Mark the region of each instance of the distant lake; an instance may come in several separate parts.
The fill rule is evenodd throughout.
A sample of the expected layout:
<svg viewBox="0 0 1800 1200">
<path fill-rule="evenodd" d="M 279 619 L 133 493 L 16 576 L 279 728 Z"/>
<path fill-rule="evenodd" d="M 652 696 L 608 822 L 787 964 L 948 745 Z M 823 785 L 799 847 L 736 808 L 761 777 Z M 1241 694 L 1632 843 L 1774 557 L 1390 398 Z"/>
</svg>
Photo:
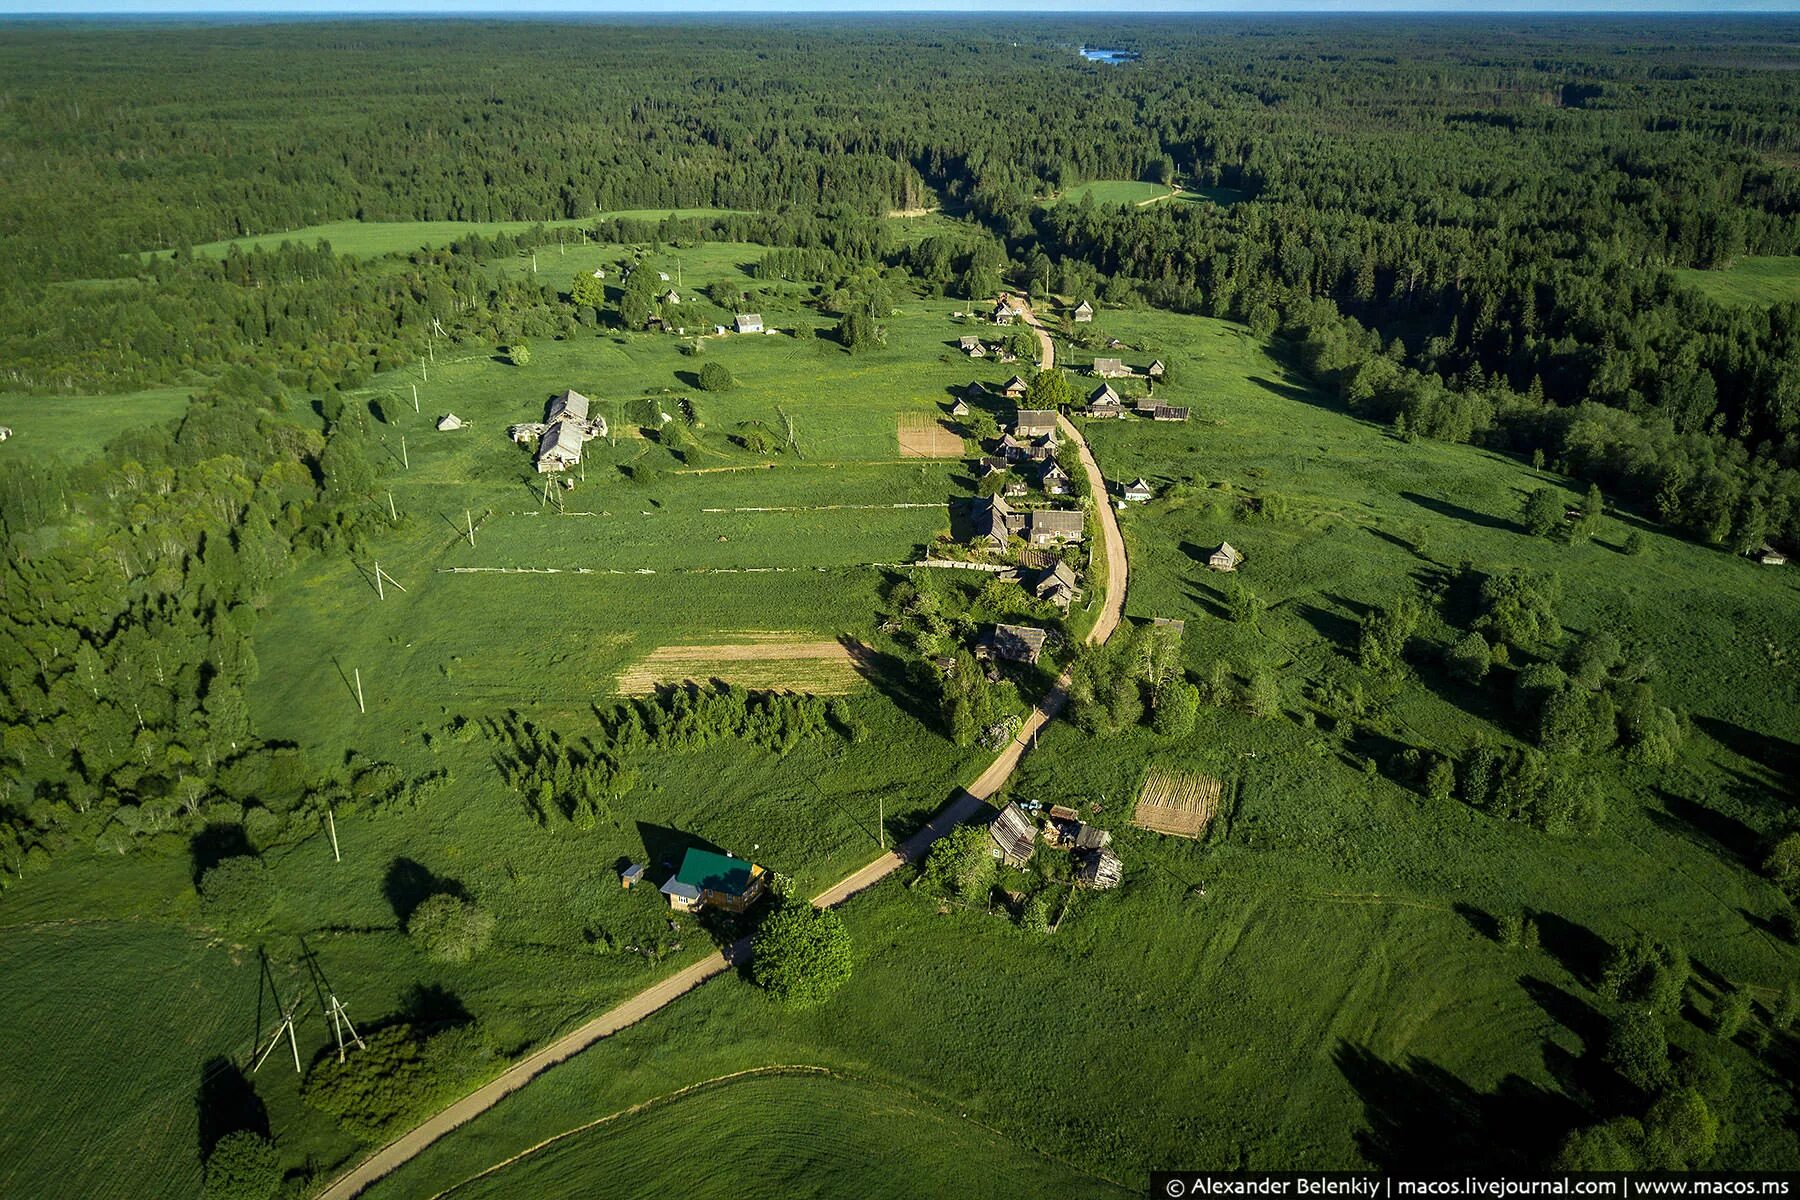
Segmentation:
<svg viewBox="0 0 1800 1200">
<path fill-rule="evenodd" d="M 1098 47 L 1090 47 L 1083 45 L 1079 51 L 1080 55 L 1089 61 L 1118 64 L 1136 61 L 1140 56 L 1139 52 L 1130 50 Z"/>
</svg>

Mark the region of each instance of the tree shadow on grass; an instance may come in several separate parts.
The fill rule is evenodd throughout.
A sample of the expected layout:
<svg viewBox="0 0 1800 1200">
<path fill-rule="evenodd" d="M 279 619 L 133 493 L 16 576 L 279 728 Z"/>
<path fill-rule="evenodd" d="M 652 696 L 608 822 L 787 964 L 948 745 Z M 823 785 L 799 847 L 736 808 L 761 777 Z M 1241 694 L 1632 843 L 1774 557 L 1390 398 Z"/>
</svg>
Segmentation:
<svg viewBox="0 0 1800 1200">
<path fill-rule="evenodd" d="M 944 732 L 944 727 L 940 712 L 940 689 L 931 666 L 921 661 L 903 659 L 896 655 L 878 650 L 848 636 L 838 639 L 846 651 L 856 672 L 903 712 L 910 714 L 933 731 Z"/>
<path fill-rule="evenodd" d="M 1310 625 L 1338 651 L 1347 655 L 1355 654 L 1360 634 L 1360 625 L 1350 617 L 1319 606 L 1296 602 L 1291 609 Z"/>
<path fill-rule="evenodd" d="M 1495 517 L 1442 499 L 1408 491 L 1400 492 L 1401 498 L 1435 513 L 1484 528 L 1519 533 L 1524 531 L 1514 522 Z"/>
<path fill-rule="evenodd" d="M 195 1098 L 200 1159 L 204 1161 L 223 1138 L 233 1133 L 251 1131 L 265 1138 L 269 1137 L 270 1127 L 267 1112 L 251 1081 L 236 1063 L 222 1056 L 208 1060 L 202 1070 Z"/>
<path fill-rule="evenodd" d="M 1612 948 L 1609 943 L 1589 929 L 1552 912 L 1536 911 L 1528 915 L 1539 931 L 1540 944 L 1579 984 L 1590 989 L 1596 986 Z"/>
<path fill-rule="evenodd" d="M 1662 810 L 1650 808 L 1646 810 L 1653 823 L 1728 862 L 1754 872 L 1762 857 L 1760 851 L 1761 835 L 1743 822 L 1691 799 L 1657 788 L 1653 791 L 1662 804 Z"/>
<path fill-rule="evenodd" d="M 1543 979 L 1523 975 L 1519 981 L 1522 988 L 1544 1013 L 1580 1041 L 1580 1051 L 1573 1052 L 1553 1042 L 1546 1042 L 1544 1049 L 1545 1067 L 1567 1095 L 1598 1098 L 1605 1104 L 1622 1106 L 1632 1099 L 1620 1093 L 1618 1075 L 1599 1058 L 1606 1039 L 1607 1022 L 1603 1014 L 1575 994 Z"/>
<path fill-rule="evenodd" d="M 1711 717 L 1695 715 L 1692 720 L 1706 735 L 1735 754 L 1759 765 L 1773 777 L 1771 781 L 1779 783 L 1800 779 L 1800 744 L 1779 736 L 1751 730 L 1730 722 Z"/>
<path fill-rule="evenodd" d="M 255 855 L 242 826 L 234 823 L 208 825 L 190 839 L 189 846 L 192 880 L 197 885 L 206 872 L 226 858 Z"/>
<path fill-rule="evenodd" d="M 1366 1127 L 1356 1137 L 1359 1152 L 1374 1166 L 1388 1171 L 1435 1170 L 1448 1163 L 1476 1170 L 1516 1170 L 1538 1166 L 1548 1160 L 1569 1128 L 1583 1120 L 1583 1110 L 1566 1098 L 1514 1075 L 1506 1077 L 1493 1092 L 1483 1092 L 1421 1056 L 1408 1056 L 1402 1063 L 1383 1060 L 1368 1048 L 1341 1041 L 1333 1056 L 1337 1066 L 1364 1104 Z"/>
<path fill-rule="evenodd" d="M 437 875 L 413 859 L 403 856 L 392 859 L 384 877 L 383 890 L 400 926 L 404 928 L 411 915 L 425 899 L 437 894 L 446 893 L 466 898 L 466 891 L 460 883 Z"/>
</svg>

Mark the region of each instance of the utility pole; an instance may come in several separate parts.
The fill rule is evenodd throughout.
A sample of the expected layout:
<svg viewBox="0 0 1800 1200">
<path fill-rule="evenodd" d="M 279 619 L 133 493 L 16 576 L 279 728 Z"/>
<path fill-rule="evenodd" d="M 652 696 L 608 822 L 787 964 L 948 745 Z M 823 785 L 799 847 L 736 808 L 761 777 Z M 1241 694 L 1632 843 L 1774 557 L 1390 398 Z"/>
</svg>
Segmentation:
<svg viewBox="0 0 1800 1200">
<path fill-rule="evenodd" d="M 885 853 L 885 794 L 878 794 L 878 845 Z"/>
<path fill-rule="evenodd" d="M 348 1030 L 351 1040 L 358 1049 L 366 1049 L 365 1045 L 352 1024 L 345 1008 L 335 994 L 330 993 L 328 1013 L 332 1022 L 333 1030 L 337 1045 L 338 1061 L 344 1063 L 346 1056 L 344 1030 Z"/>
<path fill-rule="evenodd" d="M 374 566 L 375 580 L 378 592 L 378 600 L 384 600 L 385 597 L 382 585 L 382 573 L 378 561 L 376 561 Z"/>
<path fill-rule="evenodd" d="M 403 464 L 403 468 L 409 470 L 410 466 L 405 436 L 401 436 L 401 444 Z"/>
<path fill-rule="evenodd" d="M 416 383 L 410 385 L 412 390 L 413 405 L 416 415 L 419 411 L 419 405 L 417 387 Z"/>
<path fill-rule="evenodd" d="M 356 694 L 359 707 L 359 712 L 366 715 L 366 709 L 362 687 L 360 680 L 360 672 L 359 668 L 353 668 L 355 683 Z"/>
<path fill-rule="evenodd" d="M 391 521 L 397 524 L 397 513 L 394 502 L 393 495 L 390 489 L 388 495 Z"/>
<path fill-rule="evenodd" d="M 334 814 L 328 804 L 327 813 L 327 820 L 328 830 L 334 854 L 334 861 L 341 864 L 341 855 L 335 828 Z"/>
<path fill-rule="evenodd" d="M 469 544 L 473 548 L 475 544 L 474 532 L 471 511 L 466 509 L 465 514 L 467 525 L 467 533 Z"/>
</svg>

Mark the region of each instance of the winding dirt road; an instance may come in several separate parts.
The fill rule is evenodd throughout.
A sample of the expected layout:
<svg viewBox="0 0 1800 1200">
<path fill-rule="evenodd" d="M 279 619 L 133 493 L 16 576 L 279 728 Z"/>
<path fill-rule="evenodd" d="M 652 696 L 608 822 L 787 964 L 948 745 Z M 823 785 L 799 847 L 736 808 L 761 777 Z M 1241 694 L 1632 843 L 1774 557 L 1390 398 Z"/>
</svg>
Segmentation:
<svg viewBox="0 0 1800 1200">
<path fill-rule="evenodd" d="M 441 1137 L 484 1112 L 546 1070 L 624 1028 L 646 1018 L 703 983 L 750 960 L 751 942 L 744 938 L 650 986 L 542 1048 L 357 1163 L 318 1194 L 322 1200 L 350 1200 L 374 1182 L 398 1168 Z M 881 881 L 906 863 L 921 857 L 938 838 L 979 813 L 988 799 L 1002 788 L 1042 727 L 1063 709 L 1071 674 L 1066 670 L 1022 724 L 1015 738 L 975 780 L 959 791 L 912 837 L 812 898 L 817 907 L 832 907 Z M 1107 569 L 1106 592 L 1101 611 L 1085 640 L 1091 645 L 1105 642 L 1120 623 L 1128 579 L 1125 548 L 1102 474 L 1085 439 L 1067 418 L 1058 416 L 1059 427 L 1078 450 L 1101 525 Z M 1023 297 L 1011 297 L 1037 335 L 1043 368 L 1054 365 L 1054 346 L 1049 334 Z"/>
</svg>

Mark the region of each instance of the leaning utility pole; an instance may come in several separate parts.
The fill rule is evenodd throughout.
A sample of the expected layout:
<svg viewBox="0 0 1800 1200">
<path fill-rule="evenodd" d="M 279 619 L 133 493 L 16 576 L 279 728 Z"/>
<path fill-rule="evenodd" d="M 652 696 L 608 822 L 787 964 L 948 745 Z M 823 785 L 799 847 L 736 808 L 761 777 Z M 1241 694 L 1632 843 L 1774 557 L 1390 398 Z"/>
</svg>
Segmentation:
<svg viewBox="0 0 1800 1200">
<path fill-rule="evenodd" d="M 362 687 L 360 680 L 360 672 L 359 668 L 353 668 L 355 683 L 355 687 L 359 708 L 359 712 L 366 714 L 366 708 L 364 702 L 364 697 Z"/>
<path fill-rule="evenodd" d="M 334 861 L 341 864 L 341 855 L 335 828 L 334 814 L 328 803 L 327 810 L 327 821 L 328 831 L 334 854 Z"/>
<path fill-rule="evenodd" d="M 333 992 L 329 996 L 328 1015 L 331 1020 L 340 1064 L 344 1062 L 346 1058 L 344 1031 L 348 1030 L 351 1040 L 358 1049 L 366 1049 L 365 1045 L 352 1024 L 344 1006 Z"/>
</svg>

